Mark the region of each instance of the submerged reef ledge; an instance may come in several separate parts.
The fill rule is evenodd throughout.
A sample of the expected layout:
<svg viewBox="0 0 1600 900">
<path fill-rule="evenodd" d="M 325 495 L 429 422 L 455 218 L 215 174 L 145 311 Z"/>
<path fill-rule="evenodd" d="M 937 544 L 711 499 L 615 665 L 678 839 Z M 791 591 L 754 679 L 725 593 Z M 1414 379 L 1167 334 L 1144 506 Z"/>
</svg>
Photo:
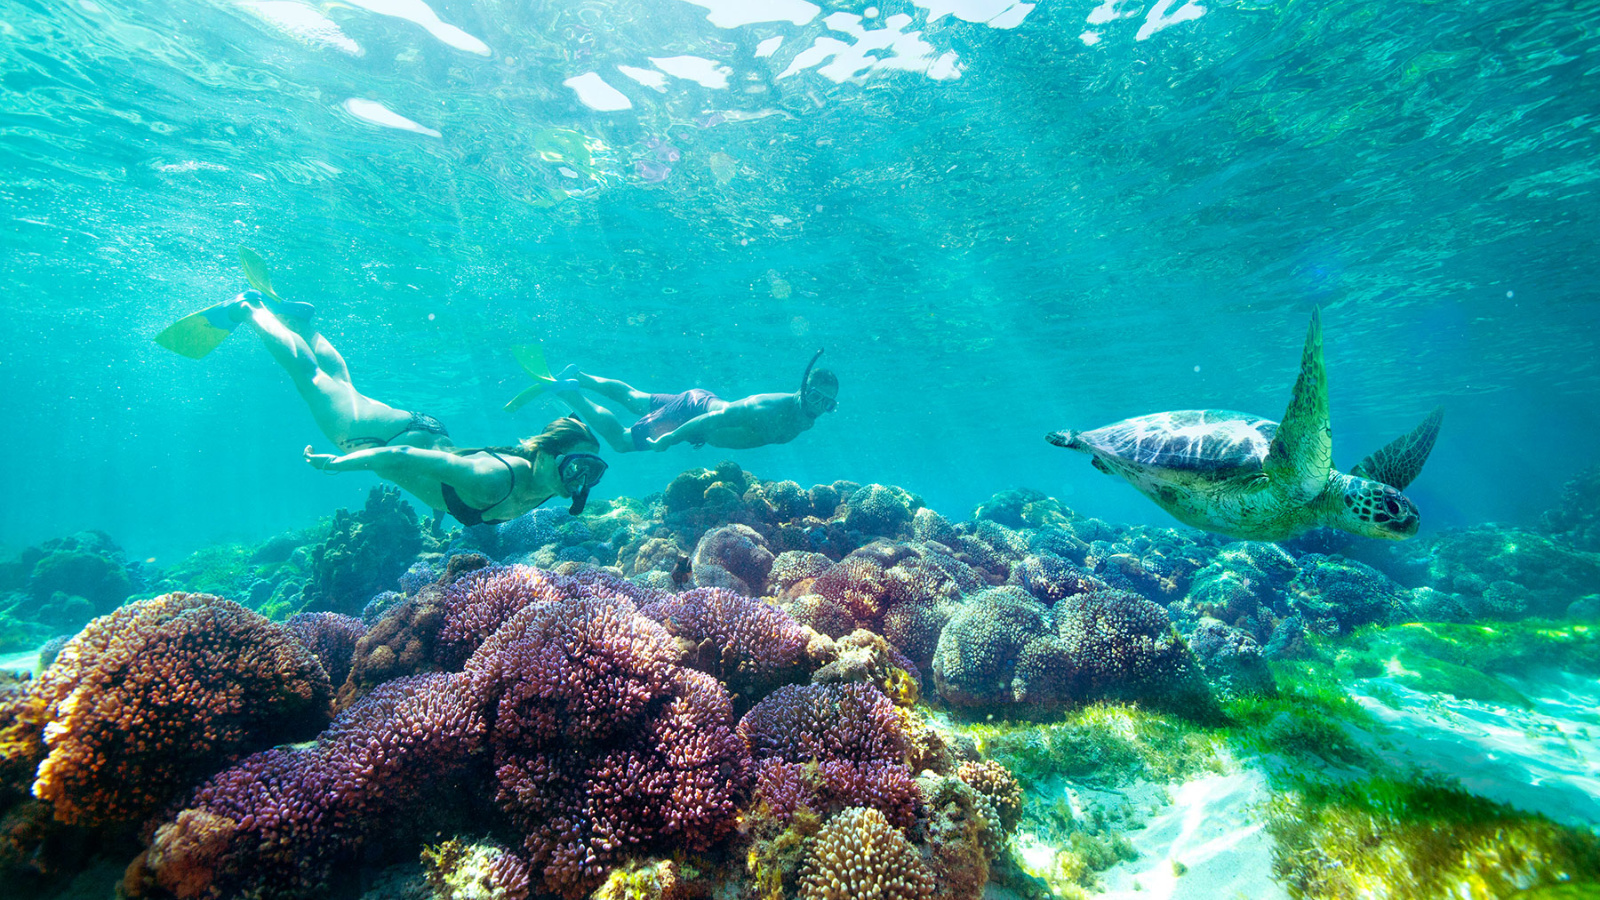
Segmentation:
<svg viewBox="0 0 1600 900">
<path fill-rule="evenodd" d="M 1036 490 L 1004 491 L 955 522 L 896 485 L 765 481 L 727 462 L 685 472 L 653 496 L 592 501 L 583 515 L 543 509 L 502 525 L 449 530 L 380 487 L 361 509 L 254 546 L 210 547 L 167 569 L 129 561 L 110 536 L 91 532 L 49 541 L 0 563 L 0 650 L 14 653 L 0 682 L 0 880 L 9 898 L 329 898 L 771 900 L 1182 897 L 1600 897 L 1600 557 L 1594 542 L 1595 477 L 1578 479 L 1536 530 L 1488 525 L 1382 546 L 1327 532 L 1280 544 L 1231 541 L 1188 529 L 1119 525 L 1084 517 Z"/>
</svg>

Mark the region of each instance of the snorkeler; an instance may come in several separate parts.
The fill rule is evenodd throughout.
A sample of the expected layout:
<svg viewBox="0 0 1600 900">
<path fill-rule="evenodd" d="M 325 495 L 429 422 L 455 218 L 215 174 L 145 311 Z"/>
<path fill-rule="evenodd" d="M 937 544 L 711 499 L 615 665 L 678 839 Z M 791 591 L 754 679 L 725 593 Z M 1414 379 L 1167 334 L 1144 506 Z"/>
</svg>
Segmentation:
<svg viewBox="0 0 1600 900">
<path fill-rule="evenodd" d="M 818 417 L 837 408 L 838 379 L 830 370 L 814 368 L 821 349 L 810 359 L 797 392 L 756 394 L 734 401 L 724 401 L 705 389 L 694 389 L 677 394 L 647 394 L 621 381 L 589 375 L 570 365 L 557 376 L 542 376 L 542 381 L 508 405 L 509 410 L 521 405 L 533 391 L 552 391 L 579 415 L 618 453 L 648 450 L 660 451 L 679 443 L 737 450 L 788 442 L 812 427 Z M 590 391 L 618 404 L 640 418 L 625 429 L 616 414 L 584 397 L 580 391 Z M 536 367 L 529 370 L 540 378 Z"/>
<path fill-rule="evenodd" d="M 429 415 L 398 409 L 364 395 L 354 387 L 344 359 L 311 324 L 311 304 L 285 302 L 273 292 L 258 257 L 242 252 L 251 283 L 257 287 L 179 322 L 156 339 L 164 346 L 192 357 L 203 356 L 239 323 L 248 322 L 273 357 L 289 374 L 321 430 L 343 453 L 339 455 L 315 453 L 309 444 L 303 453 L 311 467 L 330 472 L 369 471 L 400 486 L 433 508 L 446 510 L 464 525 L 505 522 L 536 508 L 552 496 L 571 497 L 570 512 L 578 514 L 608 466 L 595 452 L 600 448 L 592 432 L 576 416 L 554 420 L 540 433 L 513 447 L 456 448 L 443 424 Z"/>
</svg>

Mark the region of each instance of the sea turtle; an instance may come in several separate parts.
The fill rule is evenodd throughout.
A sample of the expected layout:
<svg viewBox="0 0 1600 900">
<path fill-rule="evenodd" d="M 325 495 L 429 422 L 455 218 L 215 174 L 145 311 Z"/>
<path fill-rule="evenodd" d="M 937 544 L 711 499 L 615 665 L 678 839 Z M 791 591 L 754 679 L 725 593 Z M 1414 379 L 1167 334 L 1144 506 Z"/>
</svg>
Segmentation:
<svg viewBox="0 0 1600 900">
<path fill-rule="evenodd" d="M 1420 519 L 1415 505 L 1399 492 L 1417 477 L 1435 442 L 1443 411 L 1438 407 L 1412 431 L 1369 456 L 1346 474 L 1334 470 L 1319 311 L 1314 310 L 1304 347 L 1300 373 L 1282 423 L 1230 410 L 1189 410 L 1159 413 L 1125 420 L 1091 431 L 1058 431 L 1045 436 L 1054 445 L 1089 453 L 1097 470 L 1122 477 L 1184 524 L 1238 538 L 1281 541 L 1322 525 L 1376 538 L 1405 539 L 1416 533 Z"/>
</svg>

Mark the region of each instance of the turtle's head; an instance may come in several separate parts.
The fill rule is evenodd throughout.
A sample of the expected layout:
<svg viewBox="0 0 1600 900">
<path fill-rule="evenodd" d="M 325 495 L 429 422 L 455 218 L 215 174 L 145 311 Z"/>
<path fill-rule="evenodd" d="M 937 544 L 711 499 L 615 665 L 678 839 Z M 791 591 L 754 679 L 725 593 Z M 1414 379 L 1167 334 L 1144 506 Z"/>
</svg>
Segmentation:
<svg viewBox="0 0 1600 900">
<path fill-rule="evenodd" d="M 1342 495 L 1343 512 L 1339 526 L 1358 535 L 1384 539 L 1401 540 L 1414 536 L 1418 531 L 1420 516 L 1415 504 L 1393 487 L 1374 480 L 1349 476 Z"/>
</svg>

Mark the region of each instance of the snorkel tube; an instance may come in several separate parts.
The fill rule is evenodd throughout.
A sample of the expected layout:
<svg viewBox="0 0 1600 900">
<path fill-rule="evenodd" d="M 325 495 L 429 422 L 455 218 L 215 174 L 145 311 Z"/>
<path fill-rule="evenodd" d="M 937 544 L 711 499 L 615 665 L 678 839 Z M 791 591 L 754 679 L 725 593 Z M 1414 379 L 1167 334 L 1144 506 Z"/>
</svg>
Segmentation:
<svg viewBox="0 0 1600 900">
<path fill-rule="evenodd" d="M 825 351 L 820 347 L 813 356 L 804 371 L 801 384 L 798 393 L 803 397 L 811 373 L 816 362 Z"/>
</svg>

